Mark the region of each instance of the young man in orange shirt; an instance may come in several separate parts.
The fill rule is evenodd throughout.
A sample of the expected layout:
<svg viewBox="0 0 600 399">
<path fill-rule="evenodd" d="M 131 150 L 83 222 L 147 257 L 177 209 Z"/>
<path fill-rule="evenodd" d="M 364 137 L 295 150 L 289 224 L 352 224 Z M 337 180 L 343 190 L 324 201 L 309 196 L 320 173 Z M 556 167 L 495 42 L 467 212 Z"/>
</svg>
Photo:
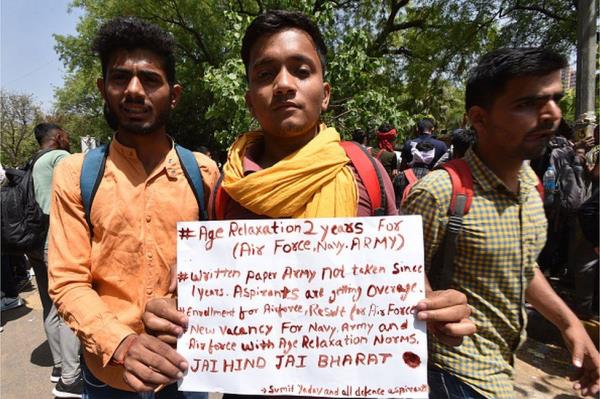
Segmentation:
<svg viewBox="0 0 600 399">
<path fill-rule="evenodd" d="M 168 296 L 171 271 L 176 262 L 176 222 L 198 219 L 201 200 L 197 199 L 186 177 L 172 138 L 167 134 L 166 125 L 171 110 L 177 106 L 182 90 L 175 80 L 174 39 L 158 27 L 133 18 L 117 18 L 102 25 L 92 47 L 101 60 L 102 76 L 96 83 L 104 100 L 107 123 L 116 131 L 108 149 L 105 167 L 89 215 L 84 210 L 80 185 L 84 155 L 76 154 L 65 159 L 56 169 L 52 198 L 49 250 L 49 292 L 59 312 L 81 340 L 83 351 L 84 398 L 142 398 L 136 391 L 152 391 L 158 386 L 180 377 L 188 365 L 174 362 L 162 369 L 169 377 L 159 376 L 152 387 L 140 386 L 136 378 L 124 370 L 152 376 L 152 357 L 146 352 L 140 356 L 129 356 L 132 344 L 146 345 L 141 318 L 146 302 L 153 298 Z M 215 162 L 202 154 L 194 153 L 204 184 L 204 193 L 210 193 L 219 175 Z M 156 398 L 205 398 L 206 394 L 178 392 L 174 383 L 158 393 Z"/>
</svg>

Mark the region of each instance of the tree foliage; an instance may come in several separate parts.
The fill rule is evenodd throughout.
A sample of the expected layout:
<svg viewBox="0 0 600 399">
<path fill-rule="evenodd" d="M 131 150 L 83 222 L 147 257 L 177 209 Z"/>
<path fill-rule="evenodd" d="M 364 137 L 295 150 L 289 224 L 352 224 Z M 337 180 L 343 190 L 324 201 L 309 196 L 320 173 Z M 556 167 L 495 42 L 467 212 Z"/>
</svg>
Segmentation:
<svg viewBox="0 0 600 399">
<path fill-rule="evenodd" d="M 43 115 L 39 106 L 34 100 L 32 95 L 21 94 L 0 90 L 0 116 L 1 154 L 2 158 L 1 162 L 4 167 L 13 167 L 22 166 L 33 153 L 37 150 L 38 146 L 33 133 L 33 127 L 43 119 Z"/>
<path fill-rule="evenodd" d="M 172 116 L 169 131 L 179 142 L 192 148 L 201 145 L 225 149 L 239 133 L 258 127 L 245 109 L 244 94 L 246 89 L 245 72 L 239 56 L 241 41 L 245 28 L 255 16 L 267 9 L 295 9 L 310 14 L 321 27 L 330 49 L 327 79 L 332 84 L 332 99 L 330 109 L 323 117 L 326 123 L 333 124 L 347 137 L 357 127 L 372 129 L 383 122 L 394 123 L 405 136 L 410 133 L 416 115 L 430 115 L 443 127 L 459 126 L 463 111 L 463 83 L 466 73 L 480 55 L 491 49 L 507 45 L 543 45 L 570 52 L 575 43 L 575 0 L 501 0 L 483 1 L 461 0 L 386 0 L 379 2 L 355 0 L 310 0 L 306 1 L 276 0 L 75 0 L 71 5 L 85 10 L 75 36 L 56 36 L 56 49 L 69 71 L 64 87 L 57 90 L 57 114 L 66 115 L 72 133 L 105 137 L 110 134 L 102 116 L 102 102 L 95 87 L 95 79 L 100 76 L 100 66 L 88 48 L 99 25 L 113 16 L 134 15 L 158 24 L 175 36 L 178 52 L 178 79 L 184 88 L 183 99 Z"/>
</svg>

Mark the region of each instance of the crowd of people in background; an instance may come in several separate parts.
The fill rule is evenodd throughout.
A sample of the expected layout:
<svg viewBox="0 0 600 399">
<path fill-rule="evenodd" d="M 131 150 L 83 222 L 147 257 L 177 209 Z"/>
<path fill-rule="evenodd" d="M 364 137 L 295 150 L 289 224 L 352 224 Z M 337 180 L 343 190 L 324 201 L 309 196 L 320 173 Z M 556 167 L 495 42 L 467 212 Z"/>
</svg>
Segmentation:
<svg viewBox="0 0 600 399">
<path fill-rule="evenodd" d="M 544 201 L 546 214 L 549 222 L 547 242 L 537 261 L 547 277 L 568 291 L 573 291 L 572 303 L 582 319 L 598 319 L 598 244 L 594 227 L 583 216 L 590 203 L 597 199 L 595 193 L 598 188 L 598 155 L 600 151 L 597 126 L 593 136 L 576 140 L 573 122 L 562 119 L 555 135 L 549 142 L 543 156 L 530 161 L 531 166 L 541 181 L 547 170 L 551 167 L 555 174 L 555 185 L 546 189 Z M 411 182 L 405 177 L 409 169 L 418 181 L 432 170 L 440 168 L 447 161 L 463 157 L 468 149 L 476 143 L 476 134 L 471 128 L 460 127 L 442 135 L 436 135 L 435 121 L 430 117 L 416 120 L 413 136 L 402 142 L 397 139 L 396 129 L 386 122 L 369 133 L 368 129 L 358 128 L 353 131 L 352 140 L 362 145 L 381 161 L 382 152 L 395 152 L 395 160 L 387 162 L 386 170 L 393 182 L 397 209 L 401 210 L 402 200 L 406 195 L 405 191 Z M 381 148 L 381 132 L 393 133 L 387 141 L 388 151 Z"/>
<path fill-rule="evenodd" d="M 573 128 L 563 119 L 557 104 L 562 92 L 558 71 L 566 64 L 563 57 L 545 49 L 504 49 L 486 54 L 469 75 L 465 102 L 470 124 L 438 137 L 433 118 L 415 120 L 414 134 L 402 143 L 396 128 L 384 120 L 375 131 L 357 127 L 351 137 L 369 156 L 380 179 L 385 206 L 373 204 L 354 159 L 343 148 L 340 132 L 321 122 L 321 113 L 327 110 L 332 87 L 325 80 L 327 49 L 317 26 L 306 16 L 297 12 L 269 11 L 252 21 L 241 44 L 248 85 L 245 102 L 261 129 L 241 134 L 229 149 L 227 162 L 222 167 L 210 159 L 211 151 L 203 146 L 194 154 L 176 145 L 167 131 L 167 120 L 184 92 L 175 79 L 174 39 L 155 25 L 133 18 L 116 18 L 101 26 L 92 46 L 103 69 L 96 85 L 104 101 L 107 122 L 116 132 L 111 143 L 92 152 L 100 160 L 91 201 L 83 195 L 87 155 L 68 155 L 68 135 L 57 125 L 38 126 L 35 133 L 43 153 L 33 165 L 36 199 L 50 220 L 49 241 L 25 254 L 2 254 L 2 311 L 23 305 L 18 294 L 18 272 L 33 267 L 44 306 L 45 327 L 52 350 L 56 397 L 138 398 L 137 392 L 157 392 L 156 397 L 206 398 L 206 394 L 179 392 L 175 383 L 189 366 L 172 346 L 188 321 L 176 308 L 171 269 L 176 262 L 175 229 L 176 221 L 206 219 L 344 217 L 419 213 L 424 220 L 428 297 L 417 305 L 416 316 L 430 325 L 429 385 L 432 398 L 448 397 L 448 390 L 469 398 L 512 397 L 513 355 L 523 337 L 525 299 L 560 329 L 584 378 L 575 386 L 585 395 L 599 391 L 599 355 L 577 318 L 551 288 L 535 264 L 538 251 L 541 271 L 557 285 L 575 287 L 574 312 L 582 319 L 598 318 L 598 198 L 599 148 L 597 126 L 594 136 L 575 142 Z M 464 235 L 451 254 L 457 267 L 444 285 L 431 279 L 442 246 L 453 184 L 445 168 L 459 160 L 469 169 L 475 185 L 471 189 L 472 210 L 464 218 Z M 82 364 L 69 359 L 82 350 Z M 543 183 L 543 206 L 536 190 Z M 189 161 L 199 175 L 190 177 Z M 518 102 L 520 114 L 512 108 Z"/>
</svg>

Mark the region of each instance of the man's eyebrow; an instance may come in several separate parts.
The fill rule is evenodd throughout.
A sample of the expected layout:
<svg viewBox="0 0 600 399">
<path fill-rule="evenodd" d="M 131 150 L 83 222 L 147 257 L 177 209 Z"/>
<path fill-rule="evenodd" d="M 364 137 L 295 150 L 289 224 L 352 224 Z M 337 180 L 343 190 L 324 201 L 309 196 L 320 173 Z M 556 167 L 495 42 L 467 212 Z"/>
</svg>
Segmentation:
<svg viewBox="0 0 600 399">
<path fill-rule="evenodd" d="M 531 95 L 520 97 L 514 100 L 513 103 L 527 102 L 532 101 L 537 101 L 554 99 L 556 102 L 564 97 L 564 93 L 563 91 L 555 93 L 544 95 Z"/>
<path fill-rule="evenodd" d="M 264 57 L 256 60 L 252 65 L 253 69 L 254 68 L 261 66 L 270 64 L 274 62 L 275 61 L 274 58 L 268 57 Z"/>
<path fill-rule="evenodd" d="M 262 58 L 258 58 L 252 65 L 253 68 L 259 67 L 261 66 L 270 64 L 276 62 L 276 59 L 272 57 L 267 56 Z M 293 61 L 298 62 L 305 63 L 310 65 L 314 65 L 314 63 L 312 59 L 302 54 L 297 54 L 290 57 Z"/>
<path fill-rule="evenodd" d="M 145 77 L 150 78 L 162 78 L 162 75 L 159 73 L 151 70 L 147 70 L 141 69 L 143 70 L 139 70 L 138 74 Z"/>
<path fill-rule="evenodd" d="M 161 77 L 161 74 L 155 71 L 146 69 L 139 69 L 137 73 L 138 75 L 148 77 Z M 134 74 L 131 69 L 118 67 L 114 67 L 116 68 L 111 68 L 109 71 L 110 74 L 117 73 L 121 73 L 129 75 L 133 75 Z"/>
<path fill-rule="evenodd" d="M 132 73 L 130 69 L 117 67 L 111 67 L 113 68 L 109 68 L 109 73 L 121 73 L 130 74 Z"/>
<path fill-rule="evenodd" d="M 302 54 L 298 54 L 291 57 L 294 61 L 300 62 L 312 65 L 314 64 L 312 59 Z"/>
</svg>

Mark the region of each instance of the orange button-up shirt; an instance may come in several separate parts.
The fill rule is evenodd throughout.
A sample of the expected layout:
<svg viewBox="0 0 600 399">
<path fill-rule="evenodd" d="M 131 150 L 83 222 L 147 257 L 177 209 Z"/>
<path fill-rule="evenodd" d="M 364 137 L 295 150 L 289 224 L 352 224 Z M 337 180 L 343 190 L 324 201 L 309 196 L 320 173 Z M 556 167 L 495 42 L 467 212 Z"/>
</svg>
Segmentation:
<svg viewBox="0 0 600 399">
<path fill-rule="evenodd" d="M 144 331 L 141 316 L 147 302 L 151 298 L 167 296 L 171 270 L 176 264 L 176 222 L 198 220 L 199 212 L 197 201 L 180 165 L 176 152 L 173 147 L 162 162 L 152 173 L 147 174 L 134 149 L 122 145 L 115 138 L 111 144 L 103 178 L 93 201 L 91 216 L 94 233 L 91 241 L 80 192 L 80 176 L 84 154 L 75 154 L 67 158 L 57 166 L 54 174 L 49 236 L 49 292 L 61 315 L 81 340 L 86 363 L 91 372 L 100 380 L 118 389 L 131 390 L 122 380 L 123 367 L 108 364 L 115 350 L 126 336 Z M 219 176 L 216 164 L 206 156 L 195 152 L 204 182 L 205 198 L 209 196 Z"/>
</svg>

